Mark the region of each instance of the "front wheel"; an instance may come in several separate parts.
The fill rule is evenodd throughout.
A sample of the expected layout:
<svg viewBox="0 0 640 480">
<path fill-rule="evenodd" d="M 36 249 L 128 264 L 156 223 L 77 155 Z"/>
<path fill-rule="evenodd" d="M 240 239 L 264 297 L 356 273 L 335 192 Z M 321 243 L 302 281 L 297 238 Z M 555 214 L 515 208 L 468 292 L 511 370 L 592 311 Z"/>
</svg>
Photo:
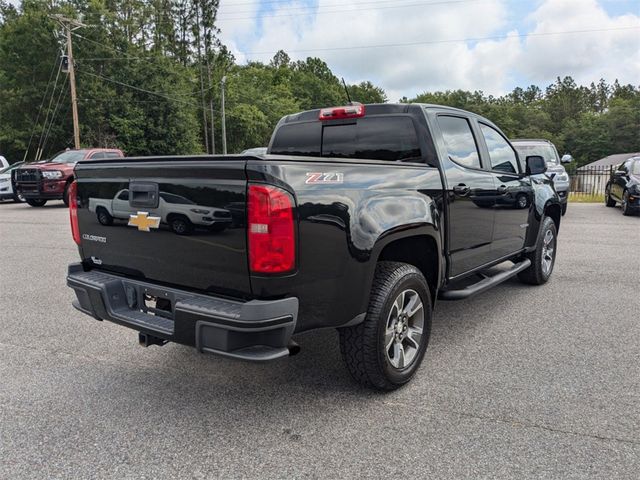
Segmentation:
<svg viewBox="0 0 640 480">
<path fill-rule="evenodd" d="M 13 193 L 13 201 L 16 203 L 21 203 L 25 202 L 25 200 L 23 196 L 21 194 L 17 193 Z"/>
<path fill-rule="evenodd" d="M 26 201 L 30 206 L 35 207 L 40 207 L 44 206 L 47 202 L 47 200 L 37 199 L 27 199 Z"/>
<path fill-rule="evenodd" d="M 356 381 L 367 387 L 382 390 L 393 390 L 409 382 L 420 366 L 427 348 L 431 327 L 432 310 L 429 290 L 426 280 L 420 271 L 412 265 L 396 262 L 379 262 L 376 268 L 367 314 L 364 321 L 357 325 L 339 329 L 340 345 L 343 358 L 350 373 Z"/>
<path fill-rule="evenodd" d="M 518 274 L 518 278 L 524 283 L 535 285 L 540 285 L 546 283 L 552 274 L 555 262 L 557 242 L 557 229 L 555 223 L 552 218 L 544 216 L 538 236 L 535 250 L 524 255 L 531 261 L 531 265 L 525 270 Z"/>
<path fill-rule="evenodd" d="M 608 207 L 615 207 L 616 205 L 616 201 L 611 197 L 610 190 L 610 185 L 607 185 L 605 192 L 605 205 Z"/>
<path fill-rule="evenodd" d="M 561 214 L 562 216 L 566 215 L 568 207 L 568 203 L 564 203 L 561 208 Z"/>
</svg>

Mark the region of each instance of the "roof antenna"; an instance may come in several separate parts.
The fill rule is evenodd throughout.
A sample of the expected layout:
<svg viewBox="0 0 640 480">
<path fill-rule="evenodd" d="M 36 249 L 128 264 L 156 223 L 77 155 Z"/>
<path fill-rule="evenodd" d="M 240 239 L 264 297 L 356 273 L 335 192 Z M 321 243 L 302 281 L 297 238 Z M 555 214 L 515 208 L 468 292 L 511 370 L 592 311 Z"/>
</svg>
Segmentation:
<svg viewBox="0 0 640 480">
<path fill-rule="evenodd" d="M 350 106 L 351 105 L 354 103 L 351 100 L 348 89 L 346 83 L 344 79 L 344 77 L 342 77 L 342 81 L 347 98 Z"/>
</svg>

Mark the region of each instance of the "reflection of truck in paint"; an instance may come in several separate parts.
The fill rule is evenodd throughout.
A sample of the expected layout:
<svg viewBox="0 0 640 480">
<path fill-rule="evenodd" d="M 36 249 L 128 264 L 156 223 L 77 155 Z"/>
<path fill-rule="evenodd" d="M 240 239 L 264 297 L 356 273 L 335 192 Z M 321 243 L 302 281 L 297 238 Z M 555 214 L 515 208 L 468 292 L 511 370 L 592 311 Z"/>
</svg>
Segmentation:
<svg viewBox="0 0 640 480">
<path fill-rule="evenodd" d="M 182 196 L 165 192 L 159 192 L 158 208 L 148 210 L 150 215 L 160 216 L 162 223 L 168 224 L 174 233 L 182 235 L 189 234 L 197 227 L 205 227 L 210 230 L 221 231 L 231 224 L 231 213 L 224 209 L 197 205 L 192 201 Z M 103 225 L 112 225 L 115 219 L 129 220 L 131 214 L 137 214 L 138 210 L 129 204 L 129 190 L 125 189 L 117 192 L 113 199 L 89 198 L 88 210 L 96 214 L 99 222 Z"/>
</svg>

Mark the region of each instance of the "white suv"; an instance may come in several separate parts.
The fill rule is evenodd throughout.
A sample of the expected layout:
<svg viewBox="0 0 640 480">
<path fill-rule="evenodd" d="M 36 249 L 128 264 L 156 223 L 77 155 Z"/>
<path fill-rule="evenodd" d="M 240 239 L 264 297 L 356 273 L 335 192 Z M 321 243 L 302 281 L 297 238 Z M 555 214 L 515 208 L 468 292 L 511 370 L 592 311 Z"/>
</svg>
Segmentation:
<svg viewBox="0 0 640 480">
<path fill-rule="evenodd" d="M 547 170 L 546 175 L 553 180 L 555 190 L 560 198 L 562 211 L 562 215 L 566 215 L 568 198 L 570 187 L 570 179 L 563 164 L 573 162 L 572 155 L 566 154 L 560 159 L 556 148 L 552 142 L 542 139 L 515 139 L 510 141 L 518 153 L 520 159 L 524 159 L 528 156 L 534 155 L 538 155 L 543 157 L 547 163 Z"/>
</svg>

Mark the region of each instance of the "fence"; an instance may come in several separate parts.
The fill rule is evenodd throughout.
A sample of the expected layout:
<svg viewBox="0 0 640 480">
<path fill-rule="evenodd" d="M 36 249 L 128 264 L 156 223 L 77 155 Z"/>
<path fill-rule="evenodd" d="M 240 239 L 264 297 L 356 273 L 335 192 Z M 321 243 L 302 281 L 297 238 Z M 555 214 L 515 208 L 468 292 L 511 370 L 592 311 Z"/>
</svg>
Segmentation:
<svg viewBox="0 0 640 480">
<path fill-rule="evenodd" d="M 604 196 L 606 186 L 615 167 L 613 166 L 595 166 L 591 167 L 584 167 L 577 169 L 572 169 L 568 171 L 570 179 L 570 193 L 572 197 L 591 197 L 598 198 Z"/>
</svg>

